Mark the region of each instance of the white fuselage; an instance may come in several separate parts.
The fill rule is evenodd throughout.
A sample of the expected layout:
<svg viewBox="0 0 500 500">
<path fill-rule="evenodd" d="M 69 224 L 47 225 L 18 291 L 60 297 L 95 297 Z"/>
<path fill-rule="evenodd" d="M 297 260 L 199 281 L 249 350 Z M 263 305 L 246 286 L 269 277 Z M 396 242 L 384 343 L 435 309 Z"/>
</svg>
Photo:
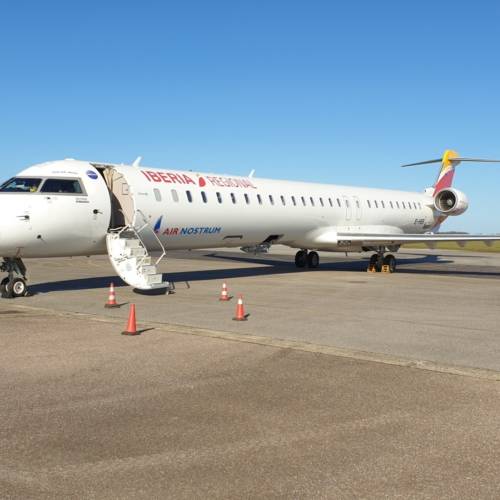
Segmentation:
<svg viewBox="0 0 500 500">
<path fill-rule="evenodd" d="M 439 219 L 434 209 L 432 193 L 422 193 L 252 178 L 127 166 L 112 166 L 73 160 L 63 160 L 33 166 L 19 173 L 17 177 L 42 179 L 37 192 L 0 192 L 0 257 L 39 257 L 106 254 L 105 238 L 109 229 L 137 219 L 138 212 L 145 217 L 167 250 L 224 247 L 241 247 L 257 245 L 265 241 L 277 242 L 291 247 L 332 251 L 358 251 L 362 249 L 338 244 L 336 232 L 403 233 L 421 234 L 431 230 Z M 42 192 L 45 179 L 78 179 L 83 190 L 79 193 Z M 154 251 L 155 239 L 152 231 L 146 238 Z"/>
</svg>

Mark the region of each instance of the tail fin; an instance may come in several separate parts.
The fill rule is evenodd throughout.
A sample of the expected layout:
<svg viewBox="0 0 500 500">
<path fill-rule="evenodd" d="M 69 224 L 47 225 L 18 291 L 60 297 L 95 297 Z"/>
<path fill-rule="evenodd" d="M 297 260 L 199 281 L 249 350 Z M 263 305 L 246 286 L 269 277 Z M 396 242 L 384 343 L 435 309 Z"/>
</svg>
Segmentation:
<svg viewBox="0 0 500 500">
<path fill-rule="evenodd" d="M 420 162 L 402 165 L 402 167 L 414 166 L 435 163 L 441 163 L 442 165 L 436 181 L 434 185 L 434 194 L 435 194 L 443 189 L 451 187 L 455 171 L 455 168 L 459 163 L 464 161 L 469 162 L 491 162 L 500 163 L 500 160 L 485 159 L 460 157 L 457 152 L 450 150 L 446 150 L 443 155 L 442 158 Z"/>
<path fill-rule="evenodd" d="M 455 172 L 455 167 L 461 162 L 454 159 L 459 157 L 458 153 L 452 150 L 446 150 L 441 160 L 442 165 L 440 171 L 436 180 L 434 184 L 434 194 L 435 194 L 443 189 L 451 187 L 453 180 Z"/>
</svg>

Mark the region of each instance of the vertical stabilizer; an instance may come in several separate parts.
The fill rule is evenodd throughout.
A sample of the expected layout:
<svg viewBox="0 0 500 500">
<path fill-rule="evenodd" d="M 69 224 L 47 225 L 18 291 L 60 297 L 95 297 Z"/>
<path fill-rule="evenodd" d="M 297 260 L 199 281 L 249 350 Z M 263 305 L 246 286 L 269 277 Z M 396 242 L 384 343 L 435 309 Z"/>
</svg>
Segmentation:
<svg viewBox="0 0 500 500">
<path fill-rule="evenodd" d="M 434 185 L 434 195 L 443 189 L 448 188 L 452 186 L 453 179 L 455 171 L 455 167 L 461 162 L 458 160 L 454 160 L 459 158 L 458 153 L 452 150 L 446 150 L 442 157 L 441 168 L 436 181 Z"/>
</svg>

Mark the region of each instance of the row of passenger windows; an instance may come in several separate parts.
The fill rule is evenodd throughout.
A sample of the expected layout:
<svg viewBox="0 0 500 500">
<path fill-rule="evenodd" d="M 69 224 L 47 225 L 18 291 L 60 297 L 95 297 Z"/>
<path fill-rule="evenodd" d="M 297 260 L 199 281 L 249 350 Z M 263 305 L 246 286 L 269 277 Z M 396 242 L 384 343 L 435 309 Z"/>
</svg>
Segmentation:
<svg viewBox="0 0 500 500">
<path fill-rule="evenodd" d="M 294 206 L 319 206 L 342 207 L 342 200 L 339 198 L 332 198 L 296 196 L 289 196 L 289 202 Z M 397 208 L 421 210 L 422 206 L 420 202 L 401 201 L 393 201 L 385 202 L 382 200 L 366 200 L 367 208 Z M 255 194 L 255 201 L 260 205 L 267 199 L 271 205 L 280 204 L 286 207 L 287 201 L 284 195 L 275 198 L 273 195 L 267 195 Z M 191 204 L 194 200 L 193 195 L 190 190 L 185 190 L 186 200 Z M 171 195 L 174 202 L 179 202 L 179 195 L 176 189 L 171 189 Z M 208 196 L 206 191 L 200 191 L 202 203 L 208 203 Z M 251 204 L 251 199 L 249 193 L 243 193 L 243 200 L 247 205 Z M 232 192 L 228 194 L 232 204 L 237 204 L 237 195 Z M 223 196 L 219 191 L 215 193 L 218 204 L 223 204 Z M 161 201 L 161 194 L 159 190 L 155 188 L 154 193 L 157 201 Z M 344 196 L 343 201 L 346 208 L 350 208 L 350 200 Z M 356 208 L 361 208 L 360 199 L 354 199 Z"/>
</svg>

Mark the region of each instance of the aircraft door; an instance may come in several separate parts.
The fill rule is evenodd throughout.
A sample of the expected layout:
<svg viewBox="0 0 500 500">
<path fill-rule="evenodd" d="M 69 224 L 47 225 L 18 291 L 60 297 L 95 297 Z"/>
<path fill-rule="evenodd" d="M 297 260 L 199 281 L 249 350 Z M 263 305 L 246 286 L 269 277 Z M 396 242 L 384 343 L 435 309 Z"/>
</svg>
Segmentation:
<svg viewBox="0 0 500 500">
<path fill-rule="evenodd" d="M 360 200 L 358 196 L 353 196 L 353 202 L 355 214 L 355 218 L 357 221 L 361 220 L 362 215 L 362 211 L 361 204 Z"/>
<path fill-rule="evenodd" d="M 129 183 L 123 174 L 113 167 L 108 167 L 101 171 L 108 187 L 111 200 L 111 218 L 110 227 L 115 228 L 122 227 L 130 223 L 134 220 L 135 204 Z"/>
<path fill-rule="evenodd" d="M 346 221 L 350 221 L 352 217 L 352 208 L 351 203 L 348 197 L 344 195 L 342 197 L 344 202 L 345 210 L 346 210 L 345 215 Z"/>
</svg>

